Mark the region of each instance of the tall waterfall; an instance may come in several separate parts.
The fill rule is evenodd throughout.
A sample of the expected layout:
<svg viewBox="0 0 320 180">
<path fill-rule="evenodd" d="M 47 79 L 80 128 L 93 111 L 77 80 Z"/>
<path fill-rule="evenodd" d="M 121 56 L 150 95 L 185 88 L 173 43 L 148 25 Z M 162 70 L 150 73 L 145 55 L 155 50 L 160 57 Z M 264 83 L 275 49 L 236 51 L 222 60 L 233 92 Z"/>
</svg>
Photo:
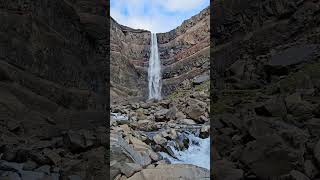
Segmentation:
<svg viewBox="0 0 320 180">
<path fill-rule="evenodd" d="M 149 97 L 149 99 L 161 99 L 161 67 L 158 49 L 157 41 L 157 37 L 155 33 L 152 33 L 151 38 L 151 53 L 149 61 L 148 76 Z"/>
</svg>

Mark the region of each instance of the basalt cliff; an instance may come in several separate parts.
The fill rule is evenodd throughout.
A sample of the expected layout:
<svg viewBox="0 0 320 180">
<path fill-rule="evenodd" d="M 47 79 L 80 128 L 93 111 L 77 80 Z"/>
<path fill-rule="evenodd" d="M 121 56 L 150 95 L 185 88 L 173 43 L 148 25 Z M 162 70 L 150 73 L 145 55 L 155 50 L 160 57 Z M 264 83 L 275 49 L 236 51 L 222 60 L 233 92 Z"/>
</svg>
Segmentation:
<svg viewBox="0 0 320 180">
<path fill-rule="evenodd" d="M 176 90 L 190 85 L 189 81 L 195 78 L 199 81 L 204 81 L 209 80 L 210 28 L 210 16 L 208 7 L 196 15 L 185 21 L 177 28 L 165 33 L 157 33 L 160 59 L 162 66 L 162 73 L 163 85 L 162 92 L 163 96 L 167 96 L 171 94 Z M 111 30 L 110 34 L 111 38 L 111 98 L 114 99 L 128 97 L 138 97 L 142 100 L 148 92 L 147 85 L 147 75 L 148 63 L 150 55 L 151 31 L 133 29 L 119 24 L 111 18 Z"/>
</svg>

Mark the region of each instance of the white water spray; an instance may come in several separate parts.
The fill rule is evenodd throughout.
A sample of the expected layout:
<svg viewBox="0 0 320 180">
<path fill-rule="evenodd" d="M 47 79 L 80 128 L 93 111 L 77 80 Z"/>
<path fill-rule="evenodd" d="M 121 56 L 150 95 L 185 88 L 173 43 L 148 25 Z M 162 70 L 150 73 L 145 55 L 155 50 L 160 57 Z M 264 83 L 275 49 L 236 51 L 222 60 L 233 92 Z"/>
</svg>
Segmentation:
<svg viewBox="0 0 320 180">
<path fill-rule="evenodd" d="M 155 33 L 152 33 L 151 38 L 151 53 L 149 61 L 148 75 L 149 99 L 161 99 L 161 67 L 158 49 L 157 41 L 157 37 Z"/>
<path fill-rule="evenodd" d="M 160 152 L 160 153 L 163 157 L 168 159 L 172 164 L 191 164 L 208 169 L 210 169 L 210 138 L 202 139 L 192 134 L 191 134 L 187 137 L 189 137 L 189 141 L 191 142 L 188 149 L 183 151 L 176 150 L 175 148 L 172 148 L 172 150 L 177 159 L 176 159 L 172 157 L 168 154 L 164 152 Z"/>
</svg>

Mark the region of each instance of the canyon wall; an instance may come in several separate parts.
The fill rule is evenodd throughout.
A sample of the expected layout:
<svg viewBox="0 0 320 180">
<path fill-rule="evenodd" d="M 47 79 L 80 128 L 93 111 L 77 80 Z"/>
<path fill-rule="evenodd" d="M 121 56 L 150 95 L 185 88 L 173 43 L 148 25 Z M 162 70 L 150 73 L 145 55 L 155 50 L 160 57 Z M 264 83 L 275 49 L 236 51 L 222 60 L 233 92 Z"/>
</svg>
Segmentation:
<svg viewBox="0 0 320 180">
<path fill-rule="evenodd" d="M 111 96 L 112 100 L 118 100 L 116 99 L 132 96 L 140 97 L 147 93 L 148 93 L 147 84 L 147 70 L 149 58 L 150 51 L 151 33 L 150 31 L 133 29 L 119 24 L 113 19 L 111 17 L 110 24 L 110 60 L 110 67 L 111 75 L 110 73 L 111 89 Z"/>
<path fill-rule="evenodd" d="M 305 0 L 267 0 L 263 1 L 245 0 L 216 0 L 212 5 L 210 10 L 214 13 L 211 20 L 212 30 L 212 49 L 211 54 L 213 67 L 216 71 L 214 79 L 215 83 L 211 85 L 216 88 L 215 95 L 211 105 L 211 127 L 214 131 L 212 154 L 214 167 L 212 173 L 214 179 L 286 179 L 317 179 L 319 175 L 319 155 L 320 148 L 319 134 L 320 86 L 319 82 L 320 72 L 319 66 L 320 60 L 320 35 L 319 31 L 320 15 L 320 2 Z"/>
<path fill-rule="evenodd" d="M 210 10 L 208 6 L 198 14 L 185 21 L 178 27 L 166 33 L 157 33 L 160 58 L 163 66 L 162 68 L 163 88 L 162 92 L 164 96 L 168 95 L 180 87 L 183 86 L 183 82 L 190 80 L 198 76 L 204 76 L 209 75 L 210 61 L 209 62 L 210 54 Z"/>
<path fill-rule="evenodd" d="M 101 139 L 108 139 L 105 125 L 108 115 L 106 108 L 108 101 L 107 81 L 109 68 L 107 62 L 109 39 L 107 35 L 108 25 L 106 10 L 108 7 L 106 1 L 76 0 L 21 0 L 17 1 L 4 0 L 0 2 L 0 137 L 0 152 L 1 156 L 0 169 L 1 179 L 66 179 L 70 176 L 79 179 L 108 179 L 107 164 L 104 159 L 106 155 L 106 143 L 96 139 L 99 135 L 89 141 L 82 139 L 95 132 L 100 131 Z M 46 166 L 46 173 L 34 169 Z M 31 168 L 24 168 L 31 163 Z M 19 165 L 11 162 L 21 163 Z"/>
<path fill-rule="evenodd" d="M 206 77 L 208 81 L 210 50 L 210 19 L 209 6 L 198 14 L 185 21 L 178 27 L 166 33 L 157 33 L 160 60 L 162 65 L 162 74 L 163 82 L 162 95 L 167 96 L 183 85 L 185 81 L 189 81 L 198 76 Z M 119 24 L 111 18 L 111 79 L 111 99 L 122 99 L 127 96 L 138 97 L 142 97 L 139 99 L 146 99 L 148 93 L 147 84 L 148 66 L 150 53 L 151 31 L 133 29 Z"/>
</svg>

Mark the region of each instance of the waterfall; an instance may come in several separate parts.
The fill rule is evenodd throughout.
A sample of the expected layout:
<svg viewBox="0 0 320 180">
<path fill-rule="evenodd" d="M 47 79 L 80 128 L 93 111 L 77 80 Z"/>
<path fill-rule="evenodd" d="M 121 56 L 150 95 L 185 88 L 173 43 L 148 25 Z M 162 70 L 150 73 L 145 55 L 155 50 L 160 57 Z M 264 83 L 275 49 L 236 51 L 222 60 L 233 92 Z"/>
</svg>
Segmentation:
<svg viewBox="0 0 320 180">
<path fill-rule="evenodd" d="M 158 49 L 157 41 L 157 37 L 155 33 L 152 33 L 151 38 L 151 47 L 150 49 L 151 53 L 149 61 L 148 74 L 148 81 L 149 95 L 149 99 L 161 99 L 161 67 Z"/>
</svg>

